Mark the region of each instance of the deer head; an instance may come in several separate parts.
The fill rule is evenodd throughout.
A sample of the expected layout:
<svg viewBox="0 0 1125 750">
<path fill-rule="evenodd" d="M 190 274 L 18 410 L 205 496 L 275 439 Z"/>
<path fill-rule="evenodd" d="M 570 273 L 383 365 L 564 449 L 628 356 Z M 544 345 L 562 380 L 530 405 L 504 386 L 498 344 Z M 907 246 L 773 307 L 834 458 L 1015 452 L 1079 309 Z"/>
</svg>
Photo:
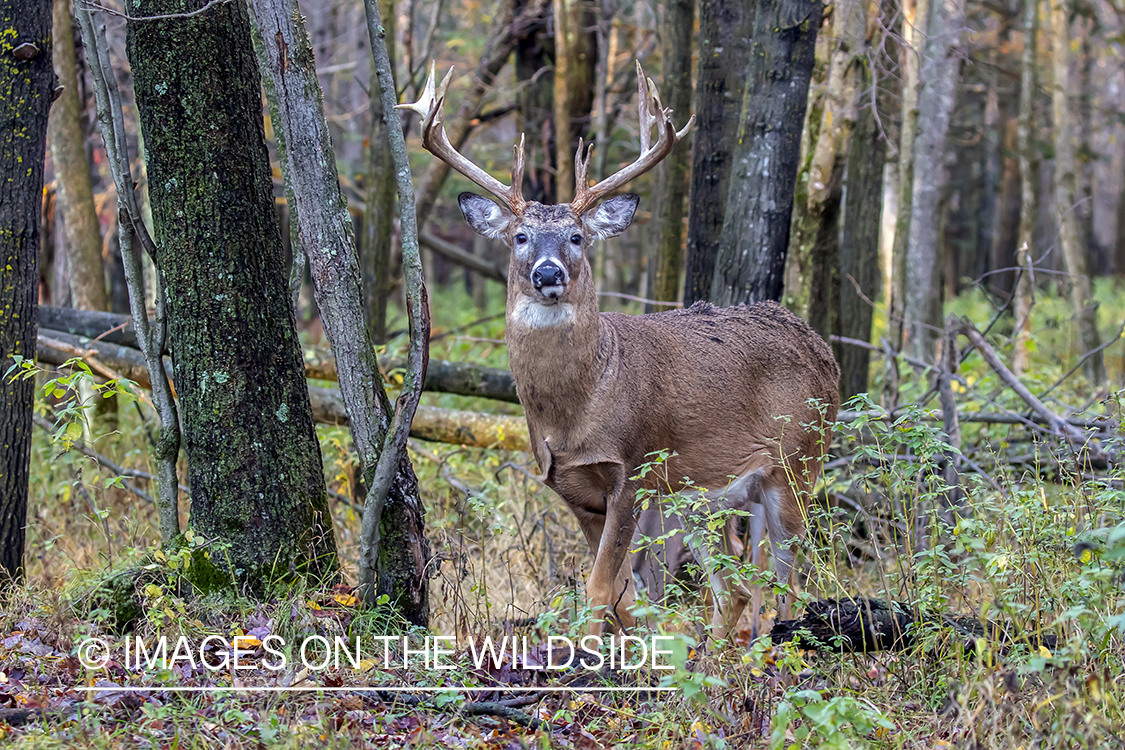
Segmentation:
<svg viewBox="0 0 1125 750">
<path fill-rule="evenodd" d="M 596 240 L 617 236 L 630 225 L 640 199 L 632 193 L 601 200 L 633 179 L 655 167 L 692 128 L 694 116 L 677 132 L 670 118 L 671 110 L 663 108 L 655 86 L 637 63 L 641 143 L 641 152 L 636 162 L 592 186 L 588 184 L 587 176 L 593 145 L 586 147 L 581 139 L 575 158 L 576 191 L 573 202 L 550 206 L 523 199 L 524 138 L 515 146 L 510 185 L 504 185 L 451 147 L 443 125 L 443 109 L 452 69 L 437 87 L 433 65 L 419 102 L 402 106 L 421 114 L 423 146 L 496 198 L 499 202 L 468 192 L 459 195 L 459 205 L 468 224 L 481 235 L 503 241 L 511 250 L 509 280 L 514 292 L 536 305 L 547 308 L 575 303 L 584 292 L 592 299 L 591 273 L 585 250 Z M 659 130 L 655 144 L 650 137 L 653 125 Z M 546 322 L 558 317 L 546 314 L 535 318 Z"/>
</svg>

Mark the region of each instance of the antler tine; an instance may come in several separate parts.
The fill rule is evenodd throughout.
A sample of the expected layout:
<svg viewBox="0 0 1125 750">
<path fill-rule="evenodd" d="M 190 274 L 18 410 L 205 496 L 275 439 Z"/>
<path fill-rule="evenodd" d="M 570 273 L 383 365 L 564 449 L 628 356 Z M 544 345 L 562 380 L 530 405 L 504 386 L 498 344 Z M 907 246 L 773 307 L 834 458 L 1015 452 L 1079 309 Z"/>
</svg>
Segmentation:
<svg viewBox="0 0 1125 750">
<path fill-rule="evenodd" d="M 522 189 L 525 167 L 525 152 L 524 148 L 525 136 L 521 133 L 518 145 L 513 147 L 513 166 L 511 172 L 511 185 L 510 189 L 514 199 L 518 199 L 518 201 L 521 206 L 525 204 L 522 194 Z"/>
<path fill-rule="evenodd" d="M 448 72 L 439 86 L 435 86 L 436 65 L 431 61 L 430 71 L 422 93 L 418 101 L 412 104 L 400 104 L 397 108 L 413 110 L 422 117 L 422 142 L 424 147 L 455 170 L 502 201 L 514 213 L 520 213 L 526 204 L 522 196 L 523 150 L 522 140 L 516 151 L 513 169 L 513 185 L 506 186 L 457 151 L 450 143 L 443 124 L 443 113 L 446 94 L 452 77 L 453 69 Z"/>
<path fill-rule="evenodd" d="M 641 134 L 641 153 L 635 162 L 591 187 L 586 184 L 585 176 L 589 158 L 588 153 L 580 171 L 578 162 L 582 154 L 576 155 L 576 196 L 571 205 L 576 213 L 581 214 L 603 197 L 655 167 L 690 130 L 695 122 L 694 114 L 680 131 L 676 130 L 671 120 L 671 110 L 662 107 L 656 86 L 650 79 L 646 78 L 638 60 L 637 65 L 638 87 L 638 106 Z M 659 130 L 655 145 L 651 139 L 651 128 L 655 124 Z M 582 180 L 577 180 L 581 172 Z"/>
<path fill-rule="evenodd" d="M 588 169 L 594 146 L 593 142 L 586 146 L 582 137 L 579 140 L 578 148 L 575 154 L 574 166 L 575 184 L 575 196 L 580 195 L 583 191 L 589 187 L 588 182 Z"/>
</svg>

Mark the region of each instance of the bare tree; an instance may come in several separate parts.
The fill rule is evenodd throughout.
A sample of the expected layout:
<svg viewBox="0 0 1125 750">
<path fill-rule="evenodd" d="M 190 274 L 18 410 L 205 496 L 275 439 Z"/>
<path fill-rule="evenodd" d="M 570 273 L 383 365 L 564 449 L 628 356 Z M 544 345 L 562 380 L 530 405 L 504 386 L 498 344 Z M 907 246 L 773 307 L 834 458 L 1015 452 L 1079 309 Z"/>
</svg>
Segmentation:
<svg viewBox="0 0 1125 750">
<path fill-rule="evenodd" d="M 102 238 L 94 201 L 90 172 L 85 145 L 85 130 L 82 120 L 83 109 L 78 82 L 78 66 L 70 0 L 54 0 L 54 17 L 53 54 L 56 73 L 63 88 L 50 116 L 48 135 L 58 188 L 57 193 L 65 227 L 65 243 L 72 300 L 75 307 L 101 311 L 109 310 L 102 254 Z"/>
<path fill-rule="evenodd" d="M 934 0 L 919 77 L 925 83 L 918 97 L 918 123 L 913 148 L 914 171 L 911 198 L 909 232 L 907 237 L 904 306 L 904 347 L 916 358 L 931 361 L 943 323 L 940 245 L 941 206 L 946 180 L 944 162 L 950 118 L 956 98 L 956 85 L 959 77 L 965 21 L 964 0 Z"/>
<path fill-rule="evenodd" d="M 657 168 L 653 205 L 653 237 L 647 298 L 675 303 L 680 291 L 680 273 L 683 257 L 683 237 L 684 201 L 687 190 L 687 171 L 691 151 L 684 145 L 672 152 Z M 663 16 L 660 23 L 662 71 L 662 90 L 668 99 L 663 103 L 680 117 L 686 117 L 690 113 L 692 94 L 691 71 L 694 0 L 672 0 L 663 6 Z M 650 312 L 663 308 L 650 305 Z"/>
<path fill-rule="evenodd" d="M 1034 233 L 1037 220 L 1038 149 L 1035 140 L 1035 102 L 1038 85 L 1037 36 L 1039 25 L 1038 0 L 1024 0 L 1023 17 L 1023 51 L 1021 59 L 1021 81 L 1018 126 L 1018 143 L 1021 199 L 1018 238 L 1017 258 L 1020 269 L 1015 302 L 1015 321 L 1016 335 L 1012 369 L 1018 377 L 1026 370 L 1028 363 L 1028 342 L 1030 338 L 1030 320 L 1034 291 L 1034 260 L 1036 253 Z"/>
<path fill-rule="evenodd" d="M 914 145 L 918 116 L 919 71 L 923 60 L 923 51 L 929 19 L 930 0 L 903 0 L 904 19 L 902 26 L 903 43 L 901 47 L 902 93 L 900 138 L 898 153 L 898 200 L 890 276 L 889 325 L 892 343 L 898 349 L 902 349 L 906 274 L 906 253 L 909 233 L 914 175 Z"/>
<path fill-rule="evenodd" d="M 380 97 L 372 95 L 369 102 L 370 128 L 368 134 L 368 157 L 365 181 L 365 210 L 360 248 L 360 258 L 365 316 L 371 340 L 375 343 L 383 343 L 386 338 L 386 312 L 391 289 L 391 263 L 395 198 L 395 181 L 388 137 Z M 387 38 L 392 61 L 394 57 L 395 0 L 384 0 L 380 5 L 383 26 L 387 29 Z M 371 81 L 377 80 L 373 71 Z"/>
<path fill-rule="evenodd" d="M 799 147 L 821 10 L 820 0 L 783 0 L 758 5 L 752 25 L 753 33 L 745 76 L 745 87 L 725 213 L 710 299 L 721 305 L 780 298 L 790 230 L 790 222 L 799 155 Z"/>
<path fill-rule="evenodd" d="M 1097 304 L 1093 298 L 1092 287 L 1087 271 L 1087 251 L 1082 242 L 1079 218 L 1076 208 L 1076 172 L 1074 135 L 1069 97 L 1070 37 L 1069 4 L 1062 0 L 1051 0 L 1053 39 L 1052 59 L 1054 76 L 1052 92 L 1054 126 L 1055 166 L 1055 200 L 1059 226 L 1059 237 L 1067 272 L 1070 278 L 1069 294 L 1076 315 L 1083 352 L 1093 352 L 1084 362 L 1084 373 L 1093 386 L 1100 387 L 1105 381 L 1105 370 L 1097 324 Z"/>
</svg>

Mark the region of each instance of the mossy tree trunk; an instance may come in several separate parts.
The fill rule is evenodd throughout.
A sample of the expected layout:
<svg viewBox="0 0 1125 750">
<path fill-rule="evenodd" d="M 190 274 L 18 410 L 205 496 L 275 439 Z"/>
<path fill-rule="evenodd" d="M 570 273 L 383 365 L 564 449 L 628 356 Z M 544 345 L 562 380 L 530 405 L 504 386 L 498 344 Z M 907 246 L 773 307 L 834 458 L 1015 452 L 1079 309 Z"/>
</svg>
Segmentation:
<svg viewBox="0 0 1125 750">
<path fill-rule="evenodd" d="M 99 221 L 95 208 L 82 119 L 82 107 L 77 76 L 78 68 L 70 0 L 54 0 L 53 62 L 63 88 L 60 97 L 53 107 L 49 123 L 49 139 L 53 164 L 57 178 L 59 203 L 65 227 L 65 242 L 73 305 L 78 308 L 101 311 L 109 310 Z"/>
<path fill-rule="evenodd" d="M 129 22 L 127 46 L 146 149 L 157 249 L 156 266 L 166 291 L 169 337 L 184 429 L 192 495 L 191 526 L 204 537 L 228 543 L 228 558 L 238 586 L 261 592 L 271 580 L 305 574 L 316 577 L 335 574 L 338 564 L 319 451 L 287 287 L 283 249 L 274 209 L 270 171 L 261 114 L 261 86 L 245 3 L 226 3 L 189 18 Z M 198 11 L 206 0 L 130 0 L 131 17 Z"/>
<path fill-rule="evenodd" d="M 48 114 L 57 80 L 52 68 L 52 0 L 0 0 L 0 117 L 0 587 L 21 576 L 27 506 L 34 380 L 4 377 L 17 355 L 30 360 L 35 356 L 37 332 L 38 259 L 40 235 L 40 219 Z"/>
<path fill-rule="evenodd" d="M 721 306 L 780 298 L 789 239 L 792 208 L 808 89 L 814 61 L 815 42 L 821 19 L 821 3 L 817 0 L 783 0 L 758 5 L 755 13 L 748 65 L 744 74 L 745 85 L 723 225 L 710 300 Z"/>
</svg>

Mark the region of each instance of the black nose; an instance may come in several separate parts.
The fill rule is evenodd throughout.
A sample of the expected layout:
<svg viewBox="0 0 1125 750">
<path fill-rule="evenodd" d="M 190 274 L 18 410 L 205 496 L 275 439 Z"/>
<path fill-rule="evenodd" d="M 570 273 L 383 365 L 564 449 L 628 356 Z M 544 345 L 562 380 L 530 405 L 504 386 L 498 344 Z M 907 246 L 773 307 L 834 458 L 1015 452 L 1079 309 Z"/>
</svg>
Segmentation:
<svg viewBox="0 0 1125 750">
<path fill-rule="evenodd" d="M 548 262 L 540 265 L 532 274 L 532 280 L 536 289 L 540 289 L 547 286 L 555 286 L 562 285 L 564 280 L 564 270 L 556 264 Z"/>
</svg>

